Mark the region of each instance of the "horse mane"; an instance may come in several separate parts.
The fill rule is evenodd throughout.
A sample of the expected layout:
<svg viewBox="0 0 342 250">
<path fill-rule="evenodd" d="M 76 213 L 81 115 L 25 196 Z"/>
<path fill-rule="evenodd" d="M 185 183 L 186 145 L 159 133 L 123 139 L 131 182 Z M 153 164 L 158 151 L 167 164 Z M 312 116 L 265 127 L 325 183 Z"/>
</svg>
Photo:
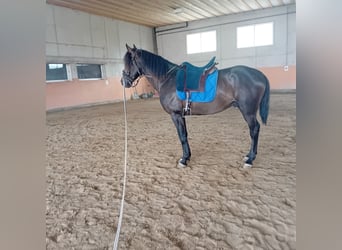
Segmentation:
<svg viewBox="0 0 342 250">
<path fill-rule="evenodd" d="M 145 50 L 140 49 L 136 51 L 142 60 L 144 65 L 152 72 L 158 77 L 161 77 L 166 75 L 173 66 L 177 65 L 169 61 L 158 55 L 156 55 L 150 52 Z"/>
</svg>

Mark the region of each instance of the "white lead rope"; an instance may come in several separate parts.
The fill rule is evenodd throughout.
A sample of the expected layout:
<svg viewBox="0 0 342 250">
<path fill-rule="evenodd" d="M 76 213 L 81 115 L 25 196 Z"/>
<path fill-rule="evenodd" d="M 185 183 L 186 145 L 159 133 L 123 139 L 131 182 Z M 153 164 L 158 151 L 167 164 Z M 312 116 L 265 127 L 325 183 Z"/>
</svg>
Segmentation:
<svg viewBox="0 0 342 250">
<path fill-rule="evenodd" d="M 117 250 L 118 249 L 118 245 L 121 227 L 122 220 L 123 214 L 124 201 L 125 195 L 126 183 L 127 163 L 127 120 L 126 101 L 126 97 L 125 88 L 123 85 L 124 109 L 125 131 L 125 139 L 124 152 L 125 150 L 124 157 L 124 168 L 123 187 L 122 196 L 118 224 L 114 242 L 113 246 L 113 250 Z"/>
</svg>

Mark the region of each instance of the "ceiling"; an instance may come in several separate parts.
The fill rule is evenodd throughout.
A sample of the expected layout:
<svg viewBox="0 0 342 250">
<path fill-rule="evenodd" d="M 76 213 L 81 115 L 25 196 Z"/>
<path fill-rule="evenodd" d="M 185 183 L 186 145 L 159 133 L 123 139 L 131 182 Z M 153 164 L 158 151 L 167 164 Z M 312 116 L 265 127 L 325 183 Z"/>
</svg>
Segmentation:
<svg viewBox="0 0 342 250">
<path fill-rule="evenodd" d="M 178 23 L 202 19 L 241 12 L 292 4 L 297 0 L 46 0 L 47 3 L 59 6 L 65 7 L 115 19 L 152 27 L 156 27 Z"/>
</svg>

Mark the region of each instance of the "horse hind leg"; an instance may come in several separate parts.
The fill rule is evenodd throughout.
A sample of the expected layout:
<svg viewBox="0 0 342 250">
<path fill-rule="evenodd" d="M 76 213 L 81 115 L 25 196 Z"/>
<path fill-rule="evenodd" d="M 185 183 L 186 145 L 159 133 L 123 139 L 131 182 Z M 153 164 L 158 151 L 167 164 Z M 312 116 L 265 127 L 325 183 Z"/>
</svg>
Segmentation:
<svg viewBox="0 0 342 250">
<path fill-rule="evenodd" d="M 243 113 L 243 116 L 247 123 L 249 127 L 251 142 L 250 146 L 250 150 L 248 154 L 244 157 L 244 168 L 248 168 L 252 167 L 252 166 L 257 154 L 258 140 L 260 128 L 260 124 L 257 120 L 256 118 L 256 114 L 253 114 L 247 115 Z"/>
</svg>

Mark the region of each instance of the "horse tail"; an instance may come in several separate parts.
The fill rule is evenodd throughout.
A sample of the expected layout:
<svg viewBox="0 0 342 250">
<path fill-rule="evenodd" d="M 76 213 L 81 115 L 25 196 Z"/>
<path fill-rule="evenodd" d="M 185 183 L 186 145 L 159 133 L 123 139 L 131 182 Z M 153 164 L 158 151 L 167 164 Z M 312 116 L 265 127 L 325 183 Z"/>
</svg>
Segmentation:
<svg viewBox="0 0 342 250">
<path fill-rule="evenodd" d="M 268 114 L 269 110 L 269 105 L 270 91 L 270 87 L 268 78 L 265 75 L 265 91 L 260 103 L 259 113 L 262 120 L 262 123 L 266 125 L 267 123 Z"/>
</svg>

